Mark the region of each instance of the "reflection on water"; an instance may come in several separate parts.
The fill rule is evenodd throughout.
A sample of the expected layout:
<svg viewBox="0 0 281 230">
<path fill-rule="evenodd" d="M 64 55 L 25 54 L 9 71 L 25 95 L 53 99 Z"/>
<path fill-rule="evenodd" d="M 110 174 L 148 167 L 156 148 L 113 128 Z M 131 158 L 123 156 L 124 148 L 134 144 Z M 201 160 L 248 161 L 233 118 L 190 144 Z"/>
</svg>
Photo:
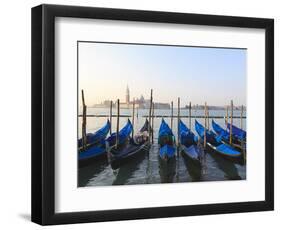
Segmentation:
<svg viewBox="0 0 281 230">
<path fill-rule="evenodd" d="M 82 187 L 87 186 L 104 186 L 108 185 L 137 184 L 175 183 L 180 182 L 213 181 L 218 181 L 246 179 L 246 166 L 244 165 L 235 164 L 213 153 L 211 154 L 207 153 L 205 160 L 206 163 L 202 166 L 196 164 L 192 161 L 184 158 L 180 155 L 170 162 L 164 163 L 158 156 L 159 148 L 157 142 L 157 135 L 161 120 L 160 118 L 154 120 L 154 143 L 151 147 L 149 153 L 146 153 L 124 165 L 119 170 L 112 170 L 111 167 L 106 160 L 96 162 L 89 166 L 78 170 L 78 186 Z M 87 128 L 88 132 L 92 132 L 96 130 L 104 124 L 107 118 L 94 118 L 92 117 L 87 119 Z M 135 130 L 140 129 L 144 123 L 145 118 L 141 117 L 149 112 L 146 110 L 140 110 L 138 119 L 135 119 Z M 107 110 L 101 109 L 93 109 L 89 108 L 89 113 L 96 114 L 100 113 L 105 114 Z M 224 115 L 224 111 L 210 111 L 210 115 Z M 176 137 L 177 135 L 176 130 L 177 119 L 174 119 L 173 126 L 174 127 L 173 131 Z M 122 127 L 126 122 L 127 118 L 120 118 L 120 126 Z M 156 109 L 155 114 L 163 114 L 167 113 L 169 115 L 170 111 L 157 111 Z M 224 124 L 224 119 L 215 119 L 222 127 Z M 234 125 L 240 126 L 240 119 L 234 119 Z M 126 114 L 130 114 L 131 110 L 122 110 L 121 113 Z M 79 117 L 79 135 L 80 137 L 81 129 L 81 120 Z M 115 130 L 115 118 L 113 118 L 112 130 Z M 200 114 L 202 111 L 193 111 L 192 114 Z M 188 125 L 188 119 L 186 118 L 181 119 Z M 181 111 L 181 115 L 187 115 L 187 111 Z M 192 119 L 192 128 L 194 131 L 194 119 Z M 246 127 L 246 121 L 243 119 L 244 125 L 242 126 Z M 165 118 L 169 124 L 170 124 L 170 120 Z M 203 122 L 203 118 L 198 120 Z M 239 115 L 239 110 L 236 114 Z"/>
<path fill-rule="evenodd" d="M 130 163 L 125 165 L 125 167 L 122 167 L 116 170 L 116 174 L 115 179 L 113 182 L 113 185 L 120 185 L 127 184 L 129 180 L 132 176 L 135 171 L 139 169 L 140 163 L 144 160 L 145 156 L 145 153 L 133 159 L 131 159 Z"/>
<path fill-rule="evenodd" d="M 206 163 L 202 165 L 195 163 L 191 160 L 182 157 L 181 155 L 173 159 L 168 162 L 164 162 L 158 155 L 158 144 L 152 145 L 149 153 L 145 153 L 139 157 L 126 164 L 122 165 L 120 169 L 112 170 L 111 166 L 105 161 L 97 162 L 87 167 L 79 169 L 78 173 L 79 185 L 80 187 L 89 186 L 98 186 L 132 184 L 147 184 L 168 183 L 187 182 L 210 181 L 238 180 L 242 179 L 246 179 L 246 166 L 244 165 L 235 164 L 221 157 L 214 154 L 206 153 Z"/>
<path fill-rule="evenodd" d="M 236 167 L 232 162 L 221 157 L 216 155 L 217 154 L 212 153 L 211 156 L 215 161 L 217 165 L 217 167 L 225 173 L 225 178 L 231 180 L 240 180 L 241 178 L 238 173 L 238 171 Z"/>
<path fill-rule="evenodd" d="M 79 177 L 78 184 L 79 187 L 83 187 L 87 185 L 89 180 L 89 179 L 93 179 L 103 171 L 104 171 L 107 166 L 108 166 L 107 161 L 108 160 L 100 160 L 96 162 L 95 162 L 89 166 L 78 169 L 78 173 Z M 82 175 L 84 176 L 79 176 Z"/>
<path fill-rule="evenodd" d="M 201 181 L 202 177 L 203 166 L 200 164 L 194 162 L 194 161 L 187 159 L 183 158 L 182 160 L 183 160 L 187 170 L 191 178 L 191 181 Z"/>
<path fill-rule="evenodd" d="M 158 158 L 159 162 L 159 172 L 161 180 L 161 183 L 173 183 L 175 178 L 176 172 L 176 157 L 169 159 L 167 162 L 162 160 L 159 156 Z"/>
</svg>

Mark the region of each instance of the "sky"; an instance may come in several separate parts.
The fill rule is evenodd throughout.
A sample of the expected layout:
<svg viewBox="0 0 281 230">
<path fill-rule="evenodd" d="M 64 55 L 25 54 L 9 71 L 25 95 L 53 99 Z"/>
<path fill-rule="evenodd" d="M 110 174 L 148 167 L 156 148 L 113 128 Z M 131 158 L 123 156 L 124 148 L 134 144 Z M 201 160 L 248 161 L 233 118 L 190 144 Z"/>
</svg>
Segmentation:
<svg viewBox="0 0 281 230">
<path fill-rule="evenodd" d="M 185 105 L 190 101 L 194 104 L 204 104 L 221 106 L 228 105 L 232 99 L 235 105 L 246 105 L 246 59 L 247 49 L 211 48 L 179 46 L 163 46 L 131 44 L 123 44 L 80 42 L 78 44 L 78 65 L 79 105 L 81 102 L 81 89 L 84 89 L 86 104 L 90 106 L 105 100 L 111 100 L 115 101 L 119 98 L 121 102 L 125 101 L 126 86 L 129 85 L 130 93 L 130 98 L 139 98 L 142 94 L 147 100 L 150 96 L 150 89 L 153 89 L 153 94 L 154 102 L 160 102 L 169 103 L 172 101 L 176 102 L 179 96 Z"/>
</svg>

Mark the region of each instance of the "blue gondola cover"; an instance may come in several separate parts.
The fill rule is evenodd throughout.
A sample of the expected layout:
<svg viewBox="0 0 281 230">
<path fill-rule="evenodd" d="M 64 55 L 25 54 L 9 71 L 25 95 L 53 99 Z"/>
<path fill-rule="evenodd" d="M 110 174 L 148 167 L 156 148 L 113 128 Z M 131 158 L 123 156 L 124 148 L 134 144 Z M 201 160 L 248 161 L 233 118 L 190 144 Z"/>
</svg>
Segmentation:
<svg viewBox="0 0 281 230">
<path fill-rule="evenodd" d="M 234 136 L 240 140 L 245 140 L 246 138 L 246 131 L 243 130 L 233 125 L 232 126 L 232 132 Z M 227 126 L 228 132 L 230 129 L 231 124 L 229 124 L 228 122 Z"/>
<path fill-rule="evenodd" d="M 230 136 L 229 133 L 218 124 L 213 120 L 212 121 L 212 126 L 214 131 L 220 136 L 221 136 L 221 138 L 225 140 L 229 140 Z"/>
<path fill-rule="evenodd" d="M 119 132 L 119 144 L 123 144 L 127 139 L 131 133 L 133 129 L 133 127 L 130 120 L 128 119 L 127 123 L 126 124 Z M 116 133 L 112 133 L 106 140 L 109 144 L 111 146 L 115 144 L 116 140 Z"/>
<path fill-rule="evenodd" d="M 233 148 L 232 146 L 222 143 L 220 140 L 221 137 L 216 135 L 215 133 L 209 130 L 206 130 L 206 137 L 207 143 L 209 143 L 212 147 L 213 150 L 222 155 L 232 157 L 239 157 L 241 156 L 241 152 L 238 151 Z M 195 128 L 199 136 L 203 139 L 204 139 L 204 129 L 205 129 L 196 119 L 195 121 Z"/>
<path fill-rule="evenodd" d="M 180 120 L 179 123 L 179 125 L 180 141 L 182 153 L 195 160 L 200 160 L 201 156 L 201 152 L 198 147 L 197 144 L 198 139 L 190 129 Z"/>
<path fill-rule="evenodd" d="M 158 138 L 158 142 L 160 145 L 160 149 L 159 154 L 161 158 L 171 158 L 175 156 L 175 152 L 176 148 L 174 146 L 175 139 L 172 131 L 166 122 L 165 122 L 163 118 L 159 129 Z"/>
<path fill-rule="evenodd" d="M 110 129 L 110 123 L 108 119 L 106 123 L 102 128 L 101 128 L 94 133 L 90 133 L 86 134 L 87 140 L 87 144 L 96 144 L 105 139 Z M 78 142 L 78 147 L 82 147 L 82 139 L 79 139 Z"/>
<path fill-rule="evenodd" d="M 81 151 L 79 155 L 79 160 L 84 160 L 90 158 L 99 156 L 103 154 L 105 154 L 105 147 L 103 146 L 93 146 L 88 149 L 84 151 Z"/>
</svg>

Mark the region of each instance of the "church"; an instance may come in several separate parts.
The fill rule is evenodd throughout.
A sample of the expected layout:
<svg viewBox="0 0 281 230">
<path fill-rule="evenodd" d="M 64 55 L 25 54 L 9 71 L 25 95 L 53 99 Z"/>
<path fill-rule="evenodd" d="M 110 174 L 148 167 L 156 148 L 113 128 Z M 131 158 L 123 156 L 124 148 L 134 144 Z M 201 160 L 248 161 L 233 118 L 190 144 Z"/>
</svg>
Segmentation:
<svg viewBox="0 0 281 230">
<path fill-rule="evenodd" d="M 127 86 L 125 96 L 125 101 L 121 101 L 120 104 L 120 108 L 123 109 L 129 109 L 133 108 L 133 101 L 135 101 L 135 108 L 138 109 L 149 109 L 150 107 L 150 101 L 149 99 L 145 99 L 143 95 L 140 96 L 140 98 L 135 98 L 132 100 L 131 101 L 130 94 L 130 90 L 128 86 L 127 84 Z M 157 109 L 170 109 L 170 105 L 171 104 L 167 103 L 154 102 L 154 108 Z M 99 104 L 96 104 L 91 107 L 100 108 L 106 108 L 110 107 L 111 100 L 106 100 L 105 101 Z M 116 103 L 114 101 L 113 103 L 113 107 L 116 107 Z"/>
<path fill-rule="evenodd" d="M 125 98 L 125 102 L 120 102 L 120 108 L 125 108 L 130 109 L 128 108 L 133 108 L 133 101 L 135 101 L 135 108 L 144 109 L 149 109 L 150 105 L 150 101 L 149 99 L 145 99 L 143 95 L 140 96 L 140 98 L 135 98 L 132 100 L 130 100 L 130 91 L 128 85 L 127 85 Z M 168 103 L 164 103 L 154 102 L 154 108 L 157 109 L 170 109 L 170 104 Z"/>
<path fill-rule="evenodd" d="M 133 106 L 133 100 L 135 99 L 131 100 L 130 99 L 130 91 L 128 85 L 127 85 L 125 98 L 125 102 L 120 102 L 120 108 L 132 108 Z M 149 108 L 149 104 L 150 102 L 149 100 L 145 100 L 143 96 L 142 94 L 140 98 L 136 98 L 135 101 L 135 108 L 146 109 L 144 108 Z"/>
</svg>

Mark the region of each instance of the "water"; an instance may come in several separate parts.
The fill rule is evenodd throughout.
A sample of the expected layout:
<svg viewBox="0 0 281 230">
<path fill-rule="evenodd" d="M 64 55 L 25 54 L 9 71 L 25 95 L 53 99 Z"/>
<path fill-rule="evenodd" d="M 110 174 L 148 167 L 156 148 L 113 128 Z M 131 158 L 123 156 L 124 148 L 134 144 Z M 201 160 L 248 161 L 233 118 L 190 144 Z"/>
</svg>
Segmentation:
<svg viewBox="0 0 281 230">
<path fill-rule="evenodd" d="M 180 155 L 166 165 L 158 156 L 158 148 L 157 139 L 161 118 L 154 118 L 154 143 L 151 147 L 149 153 L 143 155 L 138 158 L 131 161 L 117 170 L 112 170 L 106 160 L 96 162 L 90 166 L 79 169 L 78 174 L 79 187 L 90 186 L 96 186 L 140 184 L 171 183 L 181 182 L 204 181 L 214 181 L 233 180 L 246 179 L 246 165 L 235 164 L 214 154 L 206 153 L 206 163 L 202 168 L 185 159 Z M 105 124 L 107 117 L 87 117 L 87 132 L 93 132 Z M 144 115 L 148 115 L 148 110 L 138 110 L 138 118 L 135 118 L 135 130 L 140 130 L 145 121 Z M 108 114 L 109 109 L 95 108 L 89 108 L 87 113 L 93 115 L 104 114 Z M 224 116 L 226 111 L 218 110 L 209 110 L 210 116 Z M 169 110 L 155 110 L 155 115 L 169 116 L 172 112 Z M 175 116 L 173 120 L 173 132 L 177 138 L 177 120 Z M 196 116 L 204 115 L 204 111 L 200 110 L 195 111 L 193 110 L 191 115 Z M 132 111 L 128 109 L 121 109 L 120 113 L 126 115 L 131 115 Z M 124 126 L 128 118 L 120 117 L 120 129 Z M 78 118 L 78 125 L 79 131 L 78 136 L 81 137 L 81 118 Z M 116 131 L 116 118 L 112 118 L 112 130 Z M 233 119 L 233 124 L 240 127 L 240 119 Z M 224 119 L 216 119 L 216 122 L 224 127 Z M 188 116 L 188 110 L 181 109 L 181 115 Z M 234 116 L 240 116 L 240 111 L 234 111 Z M 188 118 L 182 118 L 184 123 L 189 124 Z M 193 131 L 196 135 L 194 128 L 194 118 L 191 121 Z M 243 128 L 246 129 L 246 119 L 243 119 Z M 170 118 L 165 118 L 165 119 L 170 126 Z M 204 124 L 204 119 L 198 119 L 198 121 Z M 176 110 L 173 115 L 176 116 Z M 211 118 L 210 120 L 210 129 L 211 127 Z"/>
</svg>

